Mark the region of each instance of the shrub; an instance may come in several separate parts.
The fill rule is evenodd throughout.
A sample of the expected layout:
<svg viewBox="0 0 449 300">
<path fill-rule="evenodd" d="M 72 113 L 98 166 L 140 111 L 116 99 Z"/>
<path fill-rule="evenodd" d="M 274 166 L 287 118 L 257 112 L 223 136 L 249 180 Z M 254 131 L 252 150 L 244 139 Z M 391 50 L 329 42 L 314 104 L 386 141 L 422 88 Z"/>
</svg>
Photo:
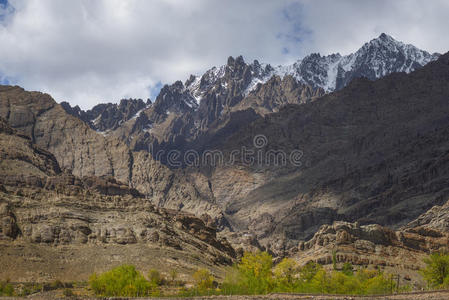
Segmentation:
<svg viewBox="0 0 449 300">
<path fill-rule="evenodd" d="M 310 261 L 305 266 L 300 269 L 300 278 L 303 283 L 307 283 L 311 281 L 312 279 L 317 273 L 320 269 L 322 269 L 321 265 L 318 264 L 314 262 Z"/>
<path fill-rule="evenodd" d="M 145 296 L 157 293 L 157 287 L 148 281 L 131 265 L 122 265 L 102 274 L 98 275 L 94 273 L 89 280 L 89 284 L 96 295 L 107 296 L 123 296 L 128 297 Z"/>
<path fill-rule="evenodd" d="M 14 287 L 7 281 L 5 282 L 0 282 L 0 296 L 13 296 L 14 294 Z"/>
<path fill-rule="evenodd" d="M 73 297 L 74 295 L 73 291 L 71 291 L 73 290 L 69 288 L 65 288 L 63 291 L 63 295 L 66 297 Z"/>
<path fill-rule="evenodd" d="M 449 255 L 445 254 L 438 253 L 434 253 L 424 260 L 426 264 L 425 268 L 421 270 L 421 273 L 430 288 L 440 288 L 449 287 Z"/>
<path fill-rule="evenodd" d="M 49 288 L 49 289 L 53 290 L 63 288 L 65 287 L 63 282 L 57 279 L 55 280 L 54 281 L 50 283 Z"/>
<path fill-rule="evenodd" d="M 196 287 L 198 290 L 203 291 L 209 289 L 213 287 L 214 278 L 211 274 L 207 269 L 199 269 L 193 274 L 193 278 L 195 282 Z"/>
<path fill-rule="evenodd" d="M 25 283 L 18 291 L 18 296 L 20 297 L 24 297 L 32 294 L 37 293 L 43 290 L 43 288 L 42 284 L 30 283 Z"/>
<path fill-rule="evenodd" d="M 352 276 L 354 274 L 353 269 L 353 267 L 351 263 L 346 262 L 345 264 L 344 262 L 342 269 L 342 273 L 348 276 Z"/>
</svg>

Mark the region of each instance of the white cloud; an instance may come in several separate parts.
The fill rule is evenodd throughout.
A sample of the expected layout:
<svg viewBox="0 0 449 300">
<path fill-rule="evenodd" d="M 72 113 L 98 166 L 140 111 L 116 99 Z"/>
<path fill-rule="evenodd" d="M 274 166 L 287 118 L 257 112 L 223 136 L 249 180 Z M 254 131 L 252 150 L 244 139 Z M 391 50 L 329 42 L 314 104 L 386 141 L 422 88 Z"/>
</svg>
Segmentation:
<svg viewBox="0 0 449 300">
<path fill-rule="evenodd" d="M 345 53 L 355 50 L 365 42 L 381 33 L 386 32 L 401 40 L 415 44 L 424 49 L 443 52 L 449 48 L 449 41 L 443 37 L 449 24 L 446 17 L 449 12 L 447 1 L 301 1 L 237 0 L 148 0 L 97 0 L 62 1 L 54 0 L 9 0 L 16 11 L 4 26 L 0 25 L 0 72 L 18 81 L 24 88 L 49 92 L 58 101 L 68 101 L 86 108 L 103 101 L 116 101 L 123 97 L 148 98 L 151 89 L 159 82 L 169 83 L 179 79 L 184 80 L 192 73 L 200 73 L 212 66 L 224 64 L 228 56 L 242 55 L 248 60 L 257 59 L 261 61 L 277 64 L 293 60 L 313 51 L 324 53 L 337 52 Z"/>
<path fill-rule="evenodd" d="M 378 0 L 374 1 L 360 0 L 326 0 L 312 1 L 302 1 L 304 13 L 302 21 L 312 32 L 313 40 L 306 46 L 309 51 L 316 51 L 326 54 L 338 52 L 345 54 L 355 51 L 364 43 L 384 32 L 403 42 L 412 44 L 427 51 L 444 53 L 449 50 L 449 40 L 444 38 L 449 27 L 449 1 L 443 0 L 422 1 L 416 0 Z"/>
</svg>

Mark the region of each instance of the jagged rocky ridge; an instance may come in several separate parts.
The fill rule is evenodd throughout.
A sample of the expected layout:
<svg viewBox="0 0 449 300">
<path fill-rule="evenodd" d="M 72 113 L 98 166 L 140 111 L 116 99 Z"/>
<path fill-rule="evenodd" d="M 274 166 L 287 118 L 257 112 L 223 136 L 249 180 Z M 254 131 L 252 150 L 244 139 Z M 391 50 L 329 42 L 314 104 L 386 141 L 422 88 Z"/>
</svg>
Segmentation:
<svg viewBox="0 0 449 300">
<path fill-rule="evenodd" d="M 273 67 L 268 64 L 259 63 L 256 59 L 253 63 L 246 63 L 241 56 L 236 58 L 230 57 L 226 65 L 211 68 L 201 76 L 192 75 L 183 83 L 179 81 L 162 89 L 154 104 L 118 127 L 119 122 L 127 120 L 119 117 L 110 127 L 100 126 L 100 131 L 106 128 L 115 129 L 111 134 L 126 142 L 134 150 L 143 150 L 157 153 L 162 150 L 165 154 L 172 150 L 186 151 L 192 149 L 202 152 L 236 131 L 236 129 L 252 122 L 260 115 L 275 112 L 287 104 L 299 104 L 311 101 L 329 92 L 341 89 L 355 78 L 365 77 L 374 80 L 395 72 L 411 72 L 438 58 L 439 54 L 430 54 L 411 45 L 400 42 L 385 34 L 381 34 L 378 38 L 371 40 L 354 53 L 344 56 L 336 54 L 325 56 L 315 53 L 297 61 L 291 65 Z M 166 156 L 156 158 L 167 165 Z M 74 109 L 64 106 L 69 113 Z M 90 117 L 89 124 L 94 120 Z"/>
<path fill-rule="evenodd" d="M 90 110 L 84 111 L 78 106 L 72 108 L 68 102 L 61 102 L 61 106 L 70 114 L 79 118 L 90 125 L 91 128 L 100 132 L 105 132 L 117 129 L 120 125 L 134 117 L 137 117 L 142 110 L 152 104 L 149 98 L 145 103 L 142 99 L 123 99 L 117 104 L 110 103 L 104 104 L 99 104 L 95 106 Z"/>
</svg>

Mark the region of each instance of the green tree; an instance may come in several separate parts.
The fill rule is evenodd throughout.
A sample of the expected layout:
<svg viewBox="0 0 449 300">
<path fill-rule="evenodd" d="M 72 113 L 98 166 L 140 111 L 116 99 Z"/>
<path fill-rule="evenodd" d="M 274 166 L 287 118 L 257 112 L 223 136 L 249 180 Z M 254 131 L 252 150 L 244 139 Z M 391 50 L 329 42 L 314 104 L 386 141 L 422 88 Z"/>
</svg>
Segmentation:
<svg viewBox="0 0 449 300">
<path fill-rule="evenodd" d="M 213 287 L 214 278 L 209 271 L 210 270 L 204 269 L 199 269 L 193 274 L 193 278 L 195 282 L 196 288 L 201 291 L 203 291 L 209 289 Z"/>
<path fill-rule="evenodd" d="M 425 280 L 427 281 L 428 287 L 433 288 L 438 288 L 449 287 L 449 255 L 445 254 L 438 253 L 434 253 L 424 260 L 425 264 L 426 262 L 426 267 L 420 271 Z"/>
<path fill-rule="evenodd" d="M 264 294 L 268 293 L 272 290 L 273 286 L 272 265 L 272 256 L 265 252 L 252 253 L 246 252 L 242 258 L 240 264 L 238 264 L 237 268 L 239 272 L 240 276 L 241 283 L 249 294 Z"/>
<path fill-rule="evenodd" d="M 305 266 L 300 269 L 300 278 L 302 282 L 307 283 L 311 281 L 313 277 L 317 274 L 318 271 L 322 269 L 321 265 L 318 264 L 314 262 L 310 261 Z"/>
<path fill-rule="evenodd" d="M 329 285 L 329 290 L 331 293 L 340 294 L 357 294 L 360 289 L 360 285 L 359 281 L 355 278 L 342 272 L 334 271 L 331 273 Z"/>
<path fill-rule="evenodd" d="M 326 294 L 324 293 L 329 293 L 331 289 L 329 276 L 326 271 L 322 268 L 319 268 L 318 270 L 310 281 L 309 284 L 309 288 L 311 292 L 317 293 L 321 293 Z"/>
<path fill-rule="evenodd" d="M 295 277 L 298 271 L 298 267 L 296 262 L 292 259 L 288 258 L 284 258 L 278 265 L 276 265 L 273 271 L 277 288 L 281 291 L 293 291 L 296 282 Z"/>
<path fill-rule="evenodd" d="M 344 262 L 342 269 L 342 273 L 348 276 L 352 276 L 354 272 L 353 271 L 353 267 L 351 263 L 347 262 L 345 264 Z"/>
<path fill-rule="evenodd" d="M 148 281 L 131 265 L 122 265 L 102 274 L 98 275 L 94 273 L 89 279 L 89 285 L 96 295 L 111 297 L 112 296 L 123 296 L 128 297 L 145 296 L 157 294 L 157 287 Z"/>
<path fill-rule="evenodd" d="M 382 273 L 378 273 L 378 274 L 368 279 L 362 283 L 362 293 L 367 294 L 387 294 L 396 289 L 396 284 L 395 282 L 391 280 L 390 276 L 386 276 Z"/>
<path fill-rule="evenodd" d="M 337 270 L 337 263 L 336 250 L 333 250 L 332 253 L 332 258 L 333 270 Z"/>
</svg>

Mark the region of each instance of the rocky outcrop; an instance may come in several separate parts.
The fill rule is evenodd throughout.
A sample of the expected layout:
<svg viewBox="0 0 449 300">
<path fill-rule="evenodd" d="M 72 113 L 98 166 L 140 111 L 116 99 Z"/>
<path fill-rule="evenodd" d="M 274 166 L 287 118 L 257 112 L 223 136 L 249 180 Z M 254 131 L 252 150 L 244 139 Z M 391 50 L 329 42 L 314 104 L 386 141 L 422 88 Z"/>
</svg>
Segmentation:
<svg viewBox="0 0 449 300">
<path fill-rule="evenodd" d="M 20 234 L 20 230 L 17 224 L 16 217 L 12 211 L 10 205 L 7 203 L 0 203 L 0 240 L 12 240 L 16 238 Z"/>
<path fill-rule="evenodd" d="M 438 232 L 449 232 L 449 201 L 443 205 L 439 206 L 438 205 L 433 207 L 405 226 L 404 227 L 405 229 L 413 232 L 417 232 L 423 235 L 432 236 L 438 237 Z"/>
<path fill-rule="evenodd" d="M 329 268 L 336 267 L 341 268 L 344 263 L 350 263 L 356 268 L 364 267 L 379 268 L 391 274 L 398 274 L 404 284 L 413 284 L 419 286 L 423 284 L 417 270 L 425 266 L 423 260 L 430 252 L 447 250 L 449 239 L 449 233 L 435 231 L 438 236 L 432 236 L 420 231 L 405 230 L 395 231 L 377 224 L 361 225 L 357 223 L 335 222 L 330 225 L 323 225 L 310 240 L 299 242 L 298 246 L 291 249 L 293 257 L 301 264 L 305 264 L 309 261 L 315 261 Z"/>
<path fill-rule="evenodd" d="M 117 140 L 107 139 L 96 133 L 85 123 L 74 117 L 67 114 L 61 106 L 57 104 L 49 95 L 36 92 L 27 92 L 18 87 L 1 86 L 0 91 L 0 116 L 4 117 L 11 126 L 19 132 L 30 137 L 32 141 L 41 148 L 54 154 L 62 168 L 70 170 L 75 176 L 113 176 L 123 182 L 129 182 L 129 168 L 130 156 L 129 149 Z"/>
<path fill-rule="evenodd" d="M 250 107 L 262 115 L 269 113 L 276 112 L 284 106 L 288 104 L 303 104 L 314 100 L 324 95 L 324 90 L 320 88 L 313 88 L 312 86 L 304 84 L 296 80 L 293 76 L 288 75 L 282 78 L 278 76 L 274 76 L 265 83 L 257 85 L 254 90 L 250 92 L 248 96 L 243 99 L 235 108 L 233 106 L 232 110 L 241 110 L 246 107 Z"/>
</svg>

